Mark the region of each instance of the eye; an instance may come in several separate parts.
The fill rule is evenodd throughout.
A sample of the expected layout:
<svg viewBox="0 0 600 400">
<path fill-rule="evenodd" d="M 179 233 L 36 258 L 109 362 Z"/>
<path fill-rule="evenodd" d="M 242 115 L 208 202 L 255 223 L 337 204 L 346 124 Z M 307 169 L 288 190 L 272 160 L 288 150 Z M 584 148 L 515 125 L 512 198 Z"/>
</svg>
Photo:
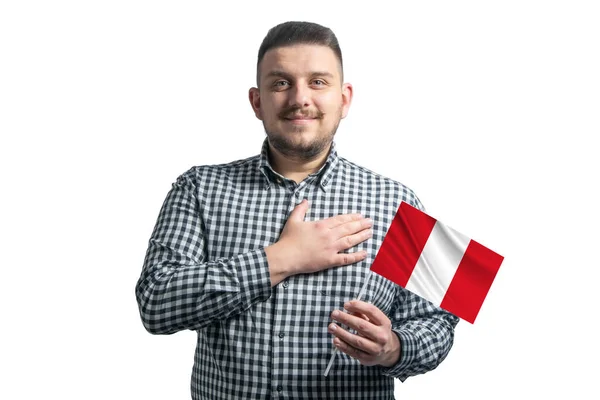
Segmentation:
<svg viewBox="0 0 600 400">
<path fill-rule="evenodd" d="M 289 85 L 289 82 L 284 80 L 280 80 L 275 82 L 274 82 L 273 86 L 277 87 L 278 88 L 285 87 Z"/>
<path fill-rule="evenodd" d="M 323 80 L 319 79 L 315 79 L 314 81 L 313 79 L 313 84 L 317 86 L 321 86 L 326 84 L 325 83 Z"/>
</svg>

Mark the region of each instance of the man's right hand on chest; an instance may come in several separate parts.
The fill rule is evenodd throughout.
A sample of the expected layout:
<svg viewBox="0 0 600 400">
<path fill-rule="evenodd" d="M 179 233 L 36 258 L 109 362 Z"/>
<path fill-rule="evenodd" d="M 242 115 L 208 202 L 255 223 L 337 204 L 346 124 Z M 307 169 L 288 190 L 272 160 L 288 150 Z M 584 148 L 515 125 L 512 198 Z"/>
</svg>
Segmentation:
<svg viewBox="0 0 600 400">
<path fill-rule="evenodd" d="M 291 213 L 277 242 L 265 248 L 271 277 L 271 285 L 274 286 L 291 275 L 316 272 L 334 267 L 351 264 L 364 260 L 367 255 L 366 251 L 339 253 L 369 239 L 372 235 L 372 220 L 359 214 L 343 214 L 317 221 L 303 221 L 309 207 L 308 200 L 303 200 Z"/>
</svg>

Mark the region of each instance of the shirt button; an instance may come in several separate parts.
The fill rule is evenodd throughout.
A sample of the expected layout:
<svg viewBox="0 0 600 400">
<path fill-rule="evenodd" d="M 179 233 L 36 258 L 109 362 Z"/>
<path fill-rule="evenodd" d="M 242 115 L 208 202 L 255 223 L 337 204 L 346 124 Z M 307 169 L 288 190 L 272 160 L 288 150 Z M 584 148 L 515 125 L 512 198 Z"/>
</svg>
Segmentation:
<svg viewBox="0 0 600 400">
<path fill-rule="evenodd" d="M 282 392 L 283 391 L 283 387 L 280 385 L 277 386 L 277 391 L 280 392 Z"/>
<path fill-rule="evenodd" d="M 286 288 L 289 286 L 289 282 L 288 281 L 284 281 L 283 283 L 283 287 Z"/>
<path fill-rule="evenodd" d="M 279 334 L 279 338 L 284 338 L 285 334 L 282 332 L 280 333 Z"/>
<path fill-rule="evenodd" d="M 300 194 L 299 192 L 296 192 L 295 195 L 297 198 L 301 195 Z"/>
</svg>

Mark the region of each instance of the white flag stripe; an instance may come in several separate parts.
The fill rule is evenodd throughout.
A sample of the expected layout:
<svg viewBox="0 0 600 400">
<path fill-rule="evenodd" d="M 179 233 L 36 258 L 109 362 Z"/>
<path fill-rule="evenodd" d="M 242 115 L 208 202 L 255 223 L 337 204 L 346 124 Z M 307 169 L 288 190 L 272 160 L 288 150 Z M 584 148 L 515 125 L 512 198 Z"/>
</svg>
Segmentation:
<svg viewBox="0 0 600 400">
<path fill-rule="evenodd" d="M 406 286 L 407 289 L 439 306 L 441 303 L 468 246 L 470 239 L 459 232 L 437 221 L 426 243 Z"/>
</svg>

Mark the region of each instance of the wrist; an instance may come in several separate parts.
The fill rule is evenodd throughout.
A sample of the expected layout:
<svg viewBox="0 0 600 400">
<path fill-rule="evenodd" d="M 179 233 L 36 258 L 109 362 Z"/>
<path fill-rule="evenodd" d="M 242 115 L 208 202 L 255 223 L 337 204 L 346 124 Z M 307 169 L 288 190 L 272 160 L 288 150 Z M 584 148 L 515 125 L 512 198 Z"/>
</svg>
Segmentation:
<svg viewBox="0 0 600 400">
<path fill-rule="evenodd" d="M 399 362 L 401 354 L 401 345 L 399 336 L 392 330 L 391 333 L 391 346 L 390 351 L 384 362 L 380 364 L 387 368 L 389 368 L 395 365 Z"/>
<path fill-rule="evenodd" d="M 285 247 L 281 242 L 277 242 L 269 246 L 265 247 L 265 253 L 267 257 L 268 264 L 271 277 L 271 285 L 274 286 L 288 277 L 294 274 L 292 265 L 290 262 L 290 257 L 286 254 Z"/>
</svg>

